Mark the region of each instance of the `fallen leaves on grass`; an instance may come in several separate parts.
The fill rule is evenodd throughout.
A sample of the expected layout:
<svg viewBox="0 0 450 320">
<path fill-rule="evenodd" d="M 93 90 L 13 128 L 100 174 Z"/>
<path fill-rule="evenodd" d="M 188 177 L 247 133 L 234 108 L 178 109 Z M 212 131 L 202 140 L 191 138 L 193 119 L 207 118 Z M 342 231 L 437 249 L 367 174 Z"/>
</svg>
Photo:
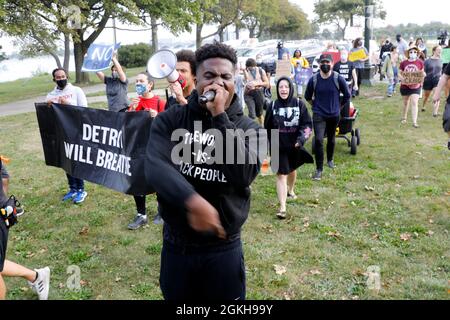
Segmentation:
<svg viewBox="0 0 450 320">
<path fill-rule="evenodd" d="M 408 233 L 405 233 L 400 235 L 400 239 L 406 242 L 411 240 L 412 236 L 412 235 Z"/>
<path fill-rule="evenodd" d="M 341 237 L 341 234 L 339 232 L 335 231 L 329 231 L 327 234 L 327 236 L 332 237 L 337 239 Z"/>
<path fill-rule="evenodd" d="M 79 233 L 79 235 L 87 235 L 89 232 L 89 228 L 86 226 L 84 226 Z"/>
<path fill-rule="evenodd" d="M 427 235 L 431 237 L 432 236 L 434 235 L 434 232 L 430 230 L 427 232 Z"/>
<path fill-rule="evenodd" d="M 287 271 L 286 267 L 279 265 L 273 265 L 276 273 L 278 275 L 282 275 L 286 273 Z"/>
<path fill-rule="evenodd" d="M 366 185 L 365 188 L 366 191 L 375 191 L 375 188 L 374 187 L 370 187 Z"/>
</svg>

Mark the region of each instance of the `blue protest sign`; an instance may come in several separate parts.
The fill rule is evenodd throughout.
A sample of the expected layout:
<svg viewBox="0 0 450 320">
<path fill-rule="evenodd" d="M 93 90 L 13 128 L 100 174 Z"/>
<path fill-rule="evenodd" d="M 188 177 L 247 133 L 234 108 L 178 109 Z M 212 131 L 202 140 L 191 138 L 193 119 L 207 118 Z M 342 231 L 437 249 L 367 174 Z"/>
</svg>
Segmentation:
<svg viewBox="0 0 450 320">
<path fill-rule="evenodd" d="M 103 70 L 109 68 L 110 63 L 114 52 L 116 50 L 120 47 L 120 43 L 115 46 L 112 44 L 95 44 L 95 43 L 90 46 L 86 55 L 84 58 L 82 69 L 83 72 L 95 72 Z"/>
<path fill-rule="evenodd" d="M 306 68 L 308 69 L 300 68 L 302 69 L 295 73 L 295 82 L 298 84 L 303 85 L 307 85 L 307 84 L 313 73 L 312 68 Z"/>
</svg>

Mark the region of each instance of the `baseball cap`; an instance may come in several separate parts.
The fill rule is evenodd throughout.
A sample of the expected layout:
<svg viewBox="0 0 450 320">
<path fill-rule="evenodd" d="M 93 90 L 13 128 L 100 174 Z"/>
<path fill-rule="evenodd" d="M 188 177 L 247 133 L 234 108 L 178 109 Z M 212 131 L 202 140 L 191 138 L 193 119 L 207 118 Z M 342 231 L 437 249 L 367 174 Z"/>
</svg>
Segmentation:
<svg viewBox="0 0 450 320">
<path fill-rule="evenodd" d="M 331 55 L 327 54 L 323 54 L 319 57 L 319 61 L 320 63 L 324 61 L 327 61 L 331 63 L 333 60 Z"/>
</svg>

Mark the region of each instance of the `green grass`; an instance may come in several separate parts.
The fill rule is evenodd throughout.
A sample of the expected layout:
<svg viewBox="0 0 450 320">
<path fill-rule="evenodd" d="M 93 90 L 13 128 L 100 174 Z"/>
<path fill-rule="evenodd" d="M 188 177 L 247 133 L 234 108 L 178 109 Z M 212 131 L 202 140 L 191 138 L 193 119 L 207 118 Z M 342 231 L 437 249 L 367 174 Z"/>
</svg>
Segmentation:
<svg viewBox="0 0 450 320">
<path fill-rule="evenodd" d="M 355 126 L 361 129 L 362 141 L 356 156 L 352 156 L 344 140 L 337 140 L 335 161 L 338 169 L 324 171 L 324 178 L 319 184 L 310 180 L 315 167 L 307 164 L 299 169 L 296 191 L 299 199 L 288 204 L 288 220 L 278 221 L 274 215 L 278 209 L 274 176 L 259 176 L 252 187 L 252 204 L 249 218 L 243 229 L 243 236 L 247 281 L 247 298 L 252 299 L 430 299 L 449 299 L 450 259 L 449 247 L 450 213 L 450 153 L 446 147 L 447 136 L 442 129 L 442 122 L 428 114 L 420 113 L 420 129 L 414 129 L 411 124 L 400 126 L 400 98 L 382 99 L 385 87 L 363 88 L 364 96 L 354 101 L 361 112 Z M 50 299 L 163 299 L 158 285 L 162 226 L 151 225 L 133 233 L 125 228 L 135 214 L 133 198 L 87 182 L 88 198 L 79 206 L 59 201 L 68 186 L 62 170 L 45 166 L 35 113 L 1 118 L 0 134 L 2 138 L 1 153 L 13 159 L 8 166 L 12 178 L 10 189 L 24 204 L 26 213 L 18 225 L 11 229 L 8 250 L 9 259 L 33 268 L 49 265 L 52 270 Z M 7 279 L 8 299 L 36 299 L 22 279 Z M 366 272 L 369 266 L 380 266 L 382 289 L 377 293 L 368 289 Z M 82 284 L 79 292 L 67 289 L 67 267 L 74 264 L 80 268 Z M 155 196 L 147 196 L 147 207 L 152 217 L 156 210 Z M 285 266 L 287 271 L 284 275 L 275 274 L 274 265 Z"/>
<path fill-rule="evenodd" d="M 45 95 L 53 89 L 55 85 L 50 74 L 44 74 L 33 77 L 21 79 L 13 81 L 0 83 L 0 105 L 18 100 L 18 96 L 22 100 L 44 95 Z M 146 69 L 143 67 L 141 68 L 133 68 L 127 69 L 127 75 L 131 77 Z M 94 73 L 90 73 L 90 83 L 86 85 L 92 85 L 99 84 L 100 81 Z M 69 76 L 71 80 L 69 81 L 74 81 L 75 77 L 75 72 L 70 72 Z M 79 85 L 83 88 L 86 84 Z"/>
</svg>

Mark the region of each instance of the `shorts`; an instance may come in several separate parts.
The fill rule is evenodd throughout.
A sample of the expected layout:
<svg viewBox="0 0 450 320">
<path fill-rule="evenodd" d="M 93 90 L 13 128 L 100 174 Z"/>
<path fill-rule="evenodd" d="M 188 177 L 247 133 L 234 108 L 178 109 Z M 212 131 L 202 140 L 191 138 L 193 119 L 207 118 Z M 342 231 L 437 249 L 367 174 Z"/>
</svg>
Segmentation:
<svg viewBox="0 0 450 320">
<path fill-rule="evenodd" d="M 412 88 L 402 86 L 400 89 L 401 96 L 405 97 L 406 96 L 410 96 L 415 94 L 420 95 L 421 91 L 421 88 L 414 89 L 410 89 Z"/>
<path fill-rule="evenodd" d="M 4 221 L 1 217 L 0 220 L 0 272 L 3 272 L 4 262 L 6 258 L 7 243 L 8 237 L 8 230 Z"/>
<path fill-rule="evenodd" d="M 1 178 L 4 179 L 9 179 L 9 174 L 5 166 L 3 164 L 1 167 Z"/>
<path fill-rule="evenodd" d="M 443 114 L 443 128 L 445 132 L 450 132 L 450 103 L 447 103 L 445 107 L 445 110 Z"/>
<path fill-rule="evenodd" d="M 431 91 L 438 86 L 439 80 L 439 78 L 433 78 L 429 79 L 425 78 L 423 86 L 423 89 L 426 91 Z"/>
</svg>

